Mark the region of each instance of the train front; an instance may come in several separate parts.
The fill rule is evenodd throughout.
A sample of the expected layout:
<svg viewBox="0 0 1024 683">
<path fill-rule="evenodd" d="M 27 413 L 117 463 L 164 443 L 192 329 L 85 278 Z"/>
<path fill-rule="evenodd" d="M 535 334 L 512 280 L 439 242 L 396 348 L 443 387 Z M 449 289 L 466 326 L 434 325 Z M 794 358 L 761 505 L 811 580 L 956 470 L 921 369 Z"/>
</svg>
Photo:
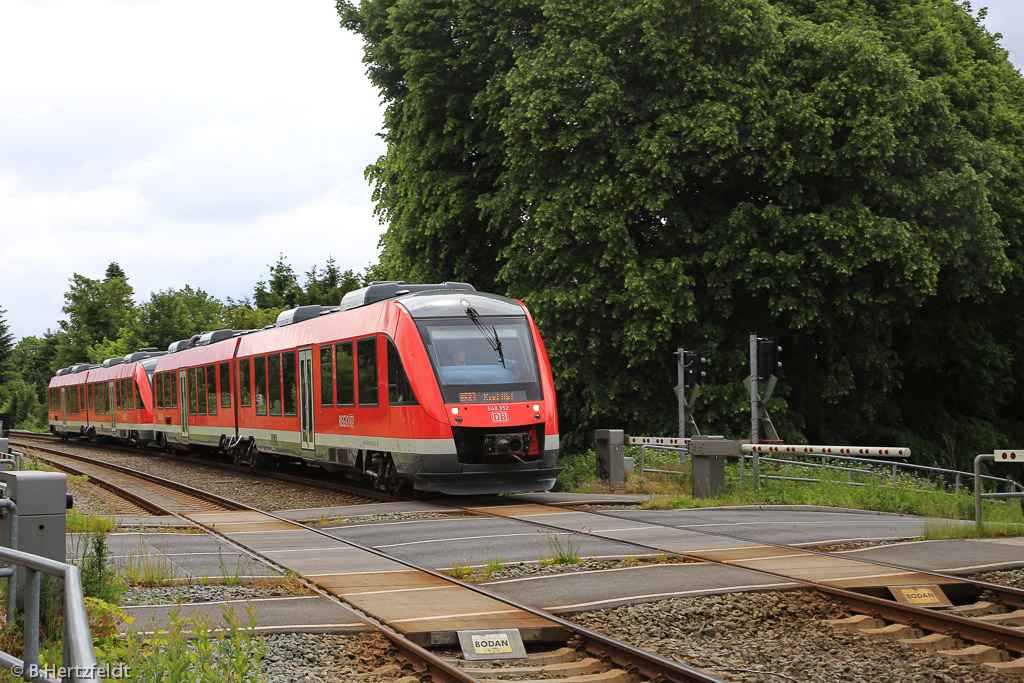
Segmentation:
<svg viewBox="0 0 1024 683">
<path fill-rule="evenodd" d="M 548 358 L 536 326 L 523 305 L 509 298 L 476 292 L 403 297 L 402 302 L 414 319 L 441 392 L 445 420 L 450 426 L 456 454 L 447 462 L 431 457 L 431 466 L 414 474 L 422 487 L 457 495 L 550 490 L 561 468 L 556 467 L 559 439 L 554 387 Z"/>
</svg>

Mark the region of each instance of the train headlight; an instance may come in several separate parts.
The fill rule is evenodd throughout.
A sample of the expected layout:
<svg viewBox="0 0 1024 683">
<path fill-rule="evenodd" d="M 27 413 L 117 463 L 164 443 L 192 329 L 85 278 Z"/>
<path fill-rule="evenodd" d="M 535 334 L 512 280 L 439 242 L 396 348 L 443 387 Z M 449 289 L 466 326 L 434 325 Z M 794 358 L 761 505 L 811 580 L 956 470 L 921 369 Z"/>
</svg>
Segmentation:
<svg viewBox="0 0 1024 683">
<path fill-rule="evenodd" d="M 535 412 L 539 412 L 540 408 L 539 404 L 535 404 L 533 405 L 533 409 Z"/>
<path fill-rule="evenodd" d="M 458 415 L 459 413 L 459 408 L 457 407 L 453 407 L 451 410 L 452 414 L 454 415 Z"/>
</svg>

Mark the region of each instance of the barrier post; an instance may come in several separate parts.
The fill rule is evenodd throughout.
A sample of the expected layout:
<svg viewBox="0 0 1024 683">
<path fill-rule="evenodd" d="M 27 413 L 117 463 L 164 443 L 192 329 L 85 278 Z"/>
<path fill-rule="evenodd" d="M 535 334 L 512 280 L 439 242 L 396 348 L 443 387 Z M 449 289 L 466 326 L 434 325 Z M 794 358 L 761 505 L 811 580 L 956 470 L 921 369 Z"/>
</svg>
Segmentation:
<svg viewBox="0 0 1024 683">
<path fill-rule="evenodd" d="M 625 436 L 623 430 L 600 429 L 595 431 L 596 474 L 599 481 L 607 482 L 610 490 L 616 490 L 624 488 L 624 448 Z"/>
</svg>

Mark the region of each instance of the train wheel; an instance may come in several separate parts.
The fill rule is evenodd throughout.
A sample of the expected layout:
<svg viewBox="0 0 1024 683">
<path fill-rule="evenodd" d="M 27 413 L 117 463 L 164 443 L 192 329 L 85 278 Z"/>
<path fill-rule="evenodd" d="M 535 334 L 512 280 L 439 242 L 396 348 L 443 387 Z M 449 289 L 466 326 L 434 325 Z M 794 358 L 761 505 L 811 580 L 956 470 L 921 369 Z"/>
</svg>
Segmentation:
<svg viewBox="0 0 1024 683">
<path fill-rule="evenodd" d="M 393 495 L 404 495 L 408 490 L 409 486 L 409 482 L 399 477 L 392 458 L 390 455 L 379 454 L 374 456 L 374 460 L 377 464 L 377 470 L 371 473 L 371 480 L 375 488 Z"/>
</svg>

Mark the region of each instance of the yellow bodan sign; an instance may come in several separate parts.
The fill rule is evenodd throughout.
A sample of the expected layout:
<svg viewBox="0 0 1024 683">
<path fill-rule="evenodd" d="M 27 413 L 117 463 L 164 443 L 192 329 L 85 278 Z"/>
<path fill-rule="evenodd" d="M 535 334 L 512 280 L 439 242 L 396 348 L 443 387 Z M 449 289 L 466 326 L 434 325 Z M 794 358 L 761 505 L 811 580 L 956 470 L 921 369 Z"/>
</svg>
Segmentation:
<svg viewBox="0 0 1024 683">
<path fill-rule="evenodd" d="M 511 641 L 506 633 L 491 633 L 487 634 L 472 634 L 472 642 L 475 653 L 479 655 L 495 655 L 512 654 L 513 650 Z"/>
</svg>

